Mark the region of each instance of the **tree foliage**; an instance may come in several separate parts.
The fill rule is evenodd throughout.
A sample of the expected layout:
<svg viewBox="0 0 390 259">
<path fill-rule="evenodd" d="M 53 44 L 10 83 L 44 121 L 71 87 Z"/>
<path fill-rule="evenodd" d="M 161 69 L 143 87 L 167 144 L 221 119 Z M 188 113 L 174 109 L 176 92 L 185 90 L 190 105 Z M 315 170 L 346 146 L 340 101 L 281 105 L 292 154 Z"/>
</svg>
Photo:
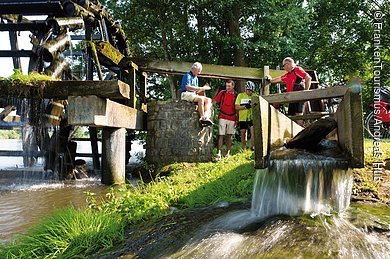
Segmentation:
<svg viewBox="0 0 390 259">
<path fill-rule="evenodd" d="M 382 19 L 383 25 L 381 32 L 382 46 L 389 46 L 389 27 L 388 18 L 389 1 L 376 1 L 356 0 L 348 1 L 326 0 L 240 0 L 199 0 L 193 1 L 153 0 L 122 0 L 114 2 L 110 0 L 106 3 L 116 19 L 120 20 L 127 35 L 134 56 L 153 59 L 176 60 L 191 62 L 196 60 L 204 63 L 242 66 L 261 67 L 268 65 L 273 68 L 280 64 L 284 57 L 292 56 L 301 66 L 319 71 L 320 80 L 328 84 L 347 80 L 353 77 L 363 78 L 368 90 L 372 77 L 373 42 L 375 11 L 381 10 L 384 15 Z M 159 79 L 154 90 L 157 96 L 166 96 L 167 81 Z M 386 65 L 383 70 L 383 85 L 389 84 L 389 71 Z M 382 51 L 382 60 L 388 64 L 389 60 L 389 49 L 384 47 Z M 180 85 L 180 77 L 175 77 L 174 84 Z"/>
</svg>

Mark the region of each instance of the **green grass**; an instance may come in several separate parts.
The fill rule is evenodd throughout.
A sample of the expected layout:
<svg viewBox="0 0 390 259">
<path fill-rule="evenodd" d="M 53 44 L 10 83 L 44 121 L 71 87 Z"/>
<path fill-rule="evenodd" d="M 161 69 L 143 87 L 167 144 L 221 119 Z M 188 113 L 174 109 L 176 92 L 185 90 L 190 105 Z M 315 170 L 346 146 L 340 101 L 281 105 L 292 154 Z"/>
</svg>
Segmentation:
<svg viewBox="0 0 390 259">
<path fill-rule="evenodd" d="M 112 215 L 105 215 L 104 213 L 91 210 L 79 211 L 72 208 L 68 208 L 60 211 L 46 219 L 45 221 L 36 227 L 27 235 L 20 236 L 20 238 L 5 247 L 0 248 L 0 258 L 79 258 L 102 249 L 113 247 L 116 242 L 120 242 L 123 238 L 123 223 L 117 218 Z"/>
<path fill-rule="evenodd" d="M 37 81 L 51 81 L 56 80 L 47 75 L 42 74 L 35 72 L 30 73 L 26 75 L 22 73 L 19 69 L 14 69 L 14 73 L 10 76 L 7 78 L 1 78 L 1 80 L 12 82 L 16 82 L 26 84 L 34 83 Z"/>
<path fill-rule="evenodd" d="M 366 138 L 364 141 L 364 153 L 365 167 L 363 168 L 353 170 L 355 180 L 352 191 L 353 195 L 358 196 L 372 198 L 379 200 L 383 202 L 386 202 L 386 190 L 379 187 L 384 183 L 381 181 L 375 181 L 373 177 L 373 162 L 384 162 L 384 160 L 390 158 L 390 141 L 384 141 L 379 143 L 379 148 L 382 154 L 379 158 L 374 157 L 373 149 L 374 145 L 373 139 Z"/>
<path fill-rule="evenodd" d="M 379 148 L 382 153 L 382 156 L 376 159 L 373 155 L 374 140 L 369 138 L 365 138 L 364 141 L 364 152 L 366 168 L 368 166 L 372 166 L 372 163 L 376 161 L 383 161 L 387 158 L 390 158 L 390 141 L 383 141 L 379 143 Z"/>
<path fill-rule="evenodd" d="M 107 195 L 105 201 L 96 201 L 93 194 L 88 195 L 89 209 L 83 210 L 78 210 L 71 208 L 65 209 L 50 216 L 26 235 L 22 235 L 10 244 L 0 247 L 0 258 L 77 258 L 84 257 L 120 244 L 124 237 L 123 230 L 126 226 L 153 219 L 157 219 L 169 213 L 173 207 L 181 208 L 198 207 L 214 204 L 223 201 L 240 201 L 249 199 L 252 191 L 255 171 L 253 167 L 253 152 L 246 151 L 232 156 L 228 159 L 223 159 L 216 163 L 199 163 L 195 164 L 181 163 L 173 164 L 164 169 L 170 171 L 170 177 L 160 177 L 148 184 L 141 184 L 138 188 L 127 186 L 112 189 Z"/>
<path fill-rule="evenodd" d="M 114 190 L 108 194 L 109 200 L 99 205 L 92 201 L 90 206 L 107 212 L 120 214 L 128 223 L 135 224 L 143 220 L 148 220 L 157 218 L 167 214 L 170 210 L 170 207 L 187 208 L 200 207 L 217 203 L 221 201 L 226 201 L 231 202 L 246 199 L 250 197 L 252 190 L 255 170 L 253 166 L 253 152 L 247 151 L 232 156 L 228 159 L 224 159 L 216 163 L 199 163 L 195 164 L 185 163 L 177 163 L 164 168 L 164 170 L 170 172 L 169 177 L 160 177 L 155 181 L 150 184 L 143 184 L 137 188 L 131 186 Z"/>
</svg>

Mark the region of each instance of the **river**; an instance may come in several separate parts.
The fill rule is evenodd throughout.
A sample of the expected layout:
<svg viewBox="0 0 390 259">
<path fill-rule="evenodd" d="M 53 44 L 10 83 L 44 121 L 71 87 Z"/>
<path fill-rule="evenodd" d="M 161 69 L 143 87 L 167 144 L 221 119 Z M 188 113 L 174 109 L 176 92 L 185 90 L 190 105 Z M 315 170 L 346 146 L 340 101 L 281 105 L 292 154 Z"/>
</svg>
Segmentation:
<svg viewBox="0 0 390 259">
<path fill-rule="evenodd" d="M 61 208 L 69 206 L 73 206 L 78 208 L 86 206 L 86 196 L 85 192 L 92 192 L 100 196 L 104 195 L 107 190 L 107 186 L 101 184 L 99 178 L 93 178 L 81 180 L 62 182 L 52 180 L 48 180 L 43 171 L 43 163 L 42 159 L 38 159 L 37 165 L 33 168 L 28 168 L 28 172 L 23 166 L 23 161 L 22 157 L 0 157 L 0 242 L 5 242 L 13 239 L 17 234 L 24 233 L 32 226 L 36 225 L 40 221 L 46 216 Z M 0 150 L 22 150 L 22 142 L 18 139 L 3 140 L 3 138 L 0 142 Z M 132 143 L 132 149 L 130 163 L 138 163 L 137 152 L 142 156 L 144 151 L 139 143 Z M 87 153 L 92 151 L 89 142 L 78 142 L 77 153 Z M 87 164 L 91 164 L 92 160 L 86 157 Z M 101 147 L 99 144 L 99 151 Z"/>
<path fill-rule="evenodd" d="M 330 162 L 323 158 L 317 158 L 312 162 L 303 162 L 287 159 L 288 163 L 275 163 L 275 171 L 258 171 L 250 208 L 227 211 L 217 216 L 218 208 L 191 210 L 184 216 L 180 213 L 169 215 L 176 218 L 165 221 L 148 223 L 127 234 L 127 245 L 121 250 L 116 252 L 111 256 L 136 255 L 140 258 L 321 258 L 389 258 L 390 244 L 390 206 L 353 203 L 348 209 L 350 193 L 344 191 L 350 189 L 352 180 L 348 171 L 331 171 Z M 56 210 L 68 206 L 85 207 L 85 192 L 93 192 L 99 195 L 105 195 L 107 187 L 100 184 L 99 179 L 93 179 L 64 182 L 35 180 L 30 176 L 25 179 L 0 178 L 0 242 L 7 242 L 16 237 L 18 233 L 24 233 L 43 218 Z M 15 160 L 6 160 L 2 166 L 17 169 L 20 165 Z M 292 166 L 298 167 L 290 170 L 284 170 Z M 298 191 L 297 186 L 305 186 Z M 221 207 L 230 206 L 222 203 Z M 326 203 L 329 198 L 332 202 Z"/>
</svg>

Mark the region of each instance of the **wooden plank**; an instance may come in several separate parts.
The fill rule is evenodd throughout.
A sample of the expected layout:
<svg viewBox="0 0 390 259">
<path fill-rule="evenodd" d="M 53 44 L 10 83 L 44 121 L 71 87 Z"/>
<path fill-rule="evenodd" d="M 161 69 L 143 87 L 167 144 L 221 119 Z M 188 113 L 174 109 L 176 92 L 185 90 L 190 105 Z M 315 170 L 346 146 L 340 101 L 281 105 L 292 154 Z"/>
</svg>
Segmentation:
<svg viewBox="0 0 390 259">
<path fill-rule="evenodd" d="M 270 93 L 270 88 L 271 84 L 264 79 L 262 80 L 263 82 L 263 87 L 264 85 L 262 95 L 269 95 Z M 263 73 L 264 71 L 264 75 L 269 75 L 270 71 L 269 66 L 264 66 Z"/>
<path fill-rule="evenodd" d="M 106 98 L 123 98 L 128 99 L 130 95 L 130 86 L 127 84 L 119 80 L 109 80 L 95 81 L 90 80 L 86 81 L 53 81 L 46 86 L 43 93 L 44 97 L 49 98 L 56 98 L 60 99 L 62 98 L 66 99 L 68 96 L 91 95 L 95 95 Z"/>
<path fill-rule="evenodd" d="M 127 84 L 119 80 L 111 80 L 95 81 L 91 80 L 83 81 L 40 81 L 32 82 L 27 85 L 14 82 L 12 84 L 7 80 L 0 80 L 0 96 L 5 97 L 14 96 L 22 98 L 42 98 L 67 99 L 68 96 L 74 96 L 97 95 L 106 98 L 122 98 L 129 99 L 130 93 L 130 86 Z"/>
<path fill-rule="evenodd" d="M 0 150 L 0 157 L 4 156 L 9 157 L 14 157 L 31 156 L 37 156 L 41 157 L 43 156 L 43 152 L 39 151 L 28 151 L 30 152 L 25 151 L 5 150 Z"/>
<path fill-rule="evenodd" d="M 209 64 L 202 64 L 203 68 L 202 72 L 198 77 L 212 78 L 231 79 L 251 80 L 256 81 L 262 80 L 264 76 L 263 69 L 257 68 L 246 67 L 232 66 Z M 172 61 L 150 60 L 136 59 L 132 59 L 134 63 L 138 64 L 141 71 L 153 73 L 170 74 L 182 75 L 190 70 L 192 63 L 188 62 Z M 278 70 L 274 70 L 270 69 L 270 74 L 273 78 L 284 74 L 285 71 Z"/>
<path fill-rule="evenodd" d="M 123 128 L 139 130 L 146 130 L 146 125 L 145 121 L 146 115 L 145 113 L 136 109 L 117 103 L 113 101 L 95 96 L 78 96 L 76 97 L 72 96 L 68 98 L 69 124 L 74 125 L 86 125 L 94 127 L 104 127 Z"/>
<path fill-rule="evenodd" d="M 300 132 L 303 128 L 273 107 L 261 96 L 257 97 L 252 97 L 252 103 L 254 104 L 253 113 L 254 134 L 255 140 L 255 168 L 266 168 L 267 166 L 268 157 L 271 151 L 283 145 L 286 138 L 291 138 Z"/>
<path fill-rule="evenodd" d="M 14 108 L 13 106 L 9 105 L 5 107 L 4 108 L 0 113 L 0 120 L 2 120 L 10 114 Z"/>
<path fill-rule="evenodd" d="M 43 156 L 43 152 L 39 151 L 33 151 L 29 152 L 21 151 L 3 150 L 0 150 L 0 157 L 5 157 L 3 156 L 10 157 L 20 157 L 29 155 L 30 156 L 37 156 L 41 157 Z M 75 157 L 92 157 L 92 154 L 90 153 L 76 153 Z M 101 156 L 99 153 L 98 156 Z"/>
<path fill-rule="evenodd" d="M 302 91 L 291 92 L 287 92 L 279 94 L 273 94 L 262 96 L 270 103 L 288 103 L 293 102 L 313 100 L 333 98 L 345 96 L 344 95 L 348 89 L 348 88 L 340 86 L 336 86 L 338 87 L 333 87 L 321 89 L 314 89 Z"/>
<path fill-rule="evenodd" d="M 338 124 L 337 133 L 338 140 L 341 147 L 344 151 L 346 151 L 350 158 L 350 167 L 355 168 L 360 168 L 364 167 L 364 153 L 363 130 L 363 121 L 362 100 L 361 93 L 354 93 L 350 90 L 348 90 L 343 99 L 339 105 L 335 114 L 335 118 Z"/>
<path fill-rule="evenodd" d="M 302 115 L 287 116 L 290 118 L 290 119 L 295 121 L 298 120 L 318 119 L 326 116 L 333 116 L 334 114 L 335 113 L 319 112 L 317 113 L 310 113 Z"/>
</svg>

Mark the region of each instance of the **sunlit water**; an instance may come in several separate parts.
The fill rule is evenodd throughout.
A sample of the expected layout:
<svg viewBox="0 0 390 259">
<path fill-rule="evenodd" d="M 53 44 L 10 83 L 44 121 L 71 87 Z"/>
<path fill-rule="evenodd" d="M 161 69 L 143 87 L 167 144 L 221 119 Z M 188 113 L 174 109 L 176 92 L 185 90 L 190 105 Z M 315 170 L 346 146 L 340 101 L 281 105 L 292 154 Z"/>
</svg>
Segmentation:
<svg viewBox="0 0 390 259">
<path fill-rule="evenodd" d="M 45 217 L 58 209 L 70 206 L 77 207 L 82 207 L 86 206 L 86 192 L 91 192 L 95 193 L 99 196 L 104 195 L 107 191 L 107 186 L 102 185 L 99 178 L 94 178 L 65 182 L 57 181 L 52 172 L 44 172 L 42 159 L 39 159 L 37 165 L 32 168 L 24 168 L 22 157 L 0 157 L 0 243 L 12 240 L 17 234 L 26 233 L 29 228 L 35 225 Z M 22 150 L 22 140 L 16 140 L 0 140 L 0 150 Z M 141 158 L 145 154 L 141 144 L 136 143 L 132 145 L 132 157 L 130 163 L 137 163 L 140 155 Z M 77 152 L 82 153 L 87 153 L 91 152 L 90 142 L 78 142 L 78 147 Z M 91 159 L 86 158 L 87 163 L 91 163 Z"/>
<path fill-rule="evenodd" d="M 343 215 L 318 215 L 314 217 L 307 215 L 293 217 L 287 216 L 275 216 L 263 219 L 254 217 L 249 211 L 237 211 L 226 215 L 204 226 L 198 231 L 193 236 L 185 245 L 174 252 L 167 253 L 161 252 L 157 257 L 168 258 L 374 258 L 389 258 L 390 245 L 389 234 L 372 231 L 363 226 L 357 227 L 351 223 L 350 213 Z M 374 215 L 369 224 L 377 220 Z M 389 213 L 390 208 L 382 208 Z"/>
<path fill-rule="evenodd" d="M 256 175 L 251 206 L 250 210 L 244 210 L 231 212 L 201 227 L 183 246 L 168 251 L 155 252 L 159 257 L 170 258 L 322 258 L 390 258 L 390 208 L 385 205 L 379 207 L 381 211 L 381 217 L 368 213 L 356 212 L 360 205 L 356 204 L 354 208 L 349 209 L 353 178 L 351 171 L 342 169 L 345 165 L 342 159 L 335 159 L 320 155 L 310 155 L 294 150 L 277 155 L 271 160 L 269 169 L 258 170 Z M 363 214 L 367 218 L 359 222 Z"/>
<path fill-rule="evenodd" d="M 100 184 L 100 179 L 91 179 L 87 180 L 79 180 L 67 183 L 61 182 L 34 183 L 8 184 L 0 186 L 0 241 L 6 241 L 11 239 L 18 233 L 24 233 L 42 219 L 45 215 L 49 215 L 56 210 L 62 208 L 69 206 L 78 207 L 82 207 L 86 206 L 86 197 L 85 192 L 93 192 L 99 195 L 103 195 L 106 191 L 107 187 Z"/>
</svg>

